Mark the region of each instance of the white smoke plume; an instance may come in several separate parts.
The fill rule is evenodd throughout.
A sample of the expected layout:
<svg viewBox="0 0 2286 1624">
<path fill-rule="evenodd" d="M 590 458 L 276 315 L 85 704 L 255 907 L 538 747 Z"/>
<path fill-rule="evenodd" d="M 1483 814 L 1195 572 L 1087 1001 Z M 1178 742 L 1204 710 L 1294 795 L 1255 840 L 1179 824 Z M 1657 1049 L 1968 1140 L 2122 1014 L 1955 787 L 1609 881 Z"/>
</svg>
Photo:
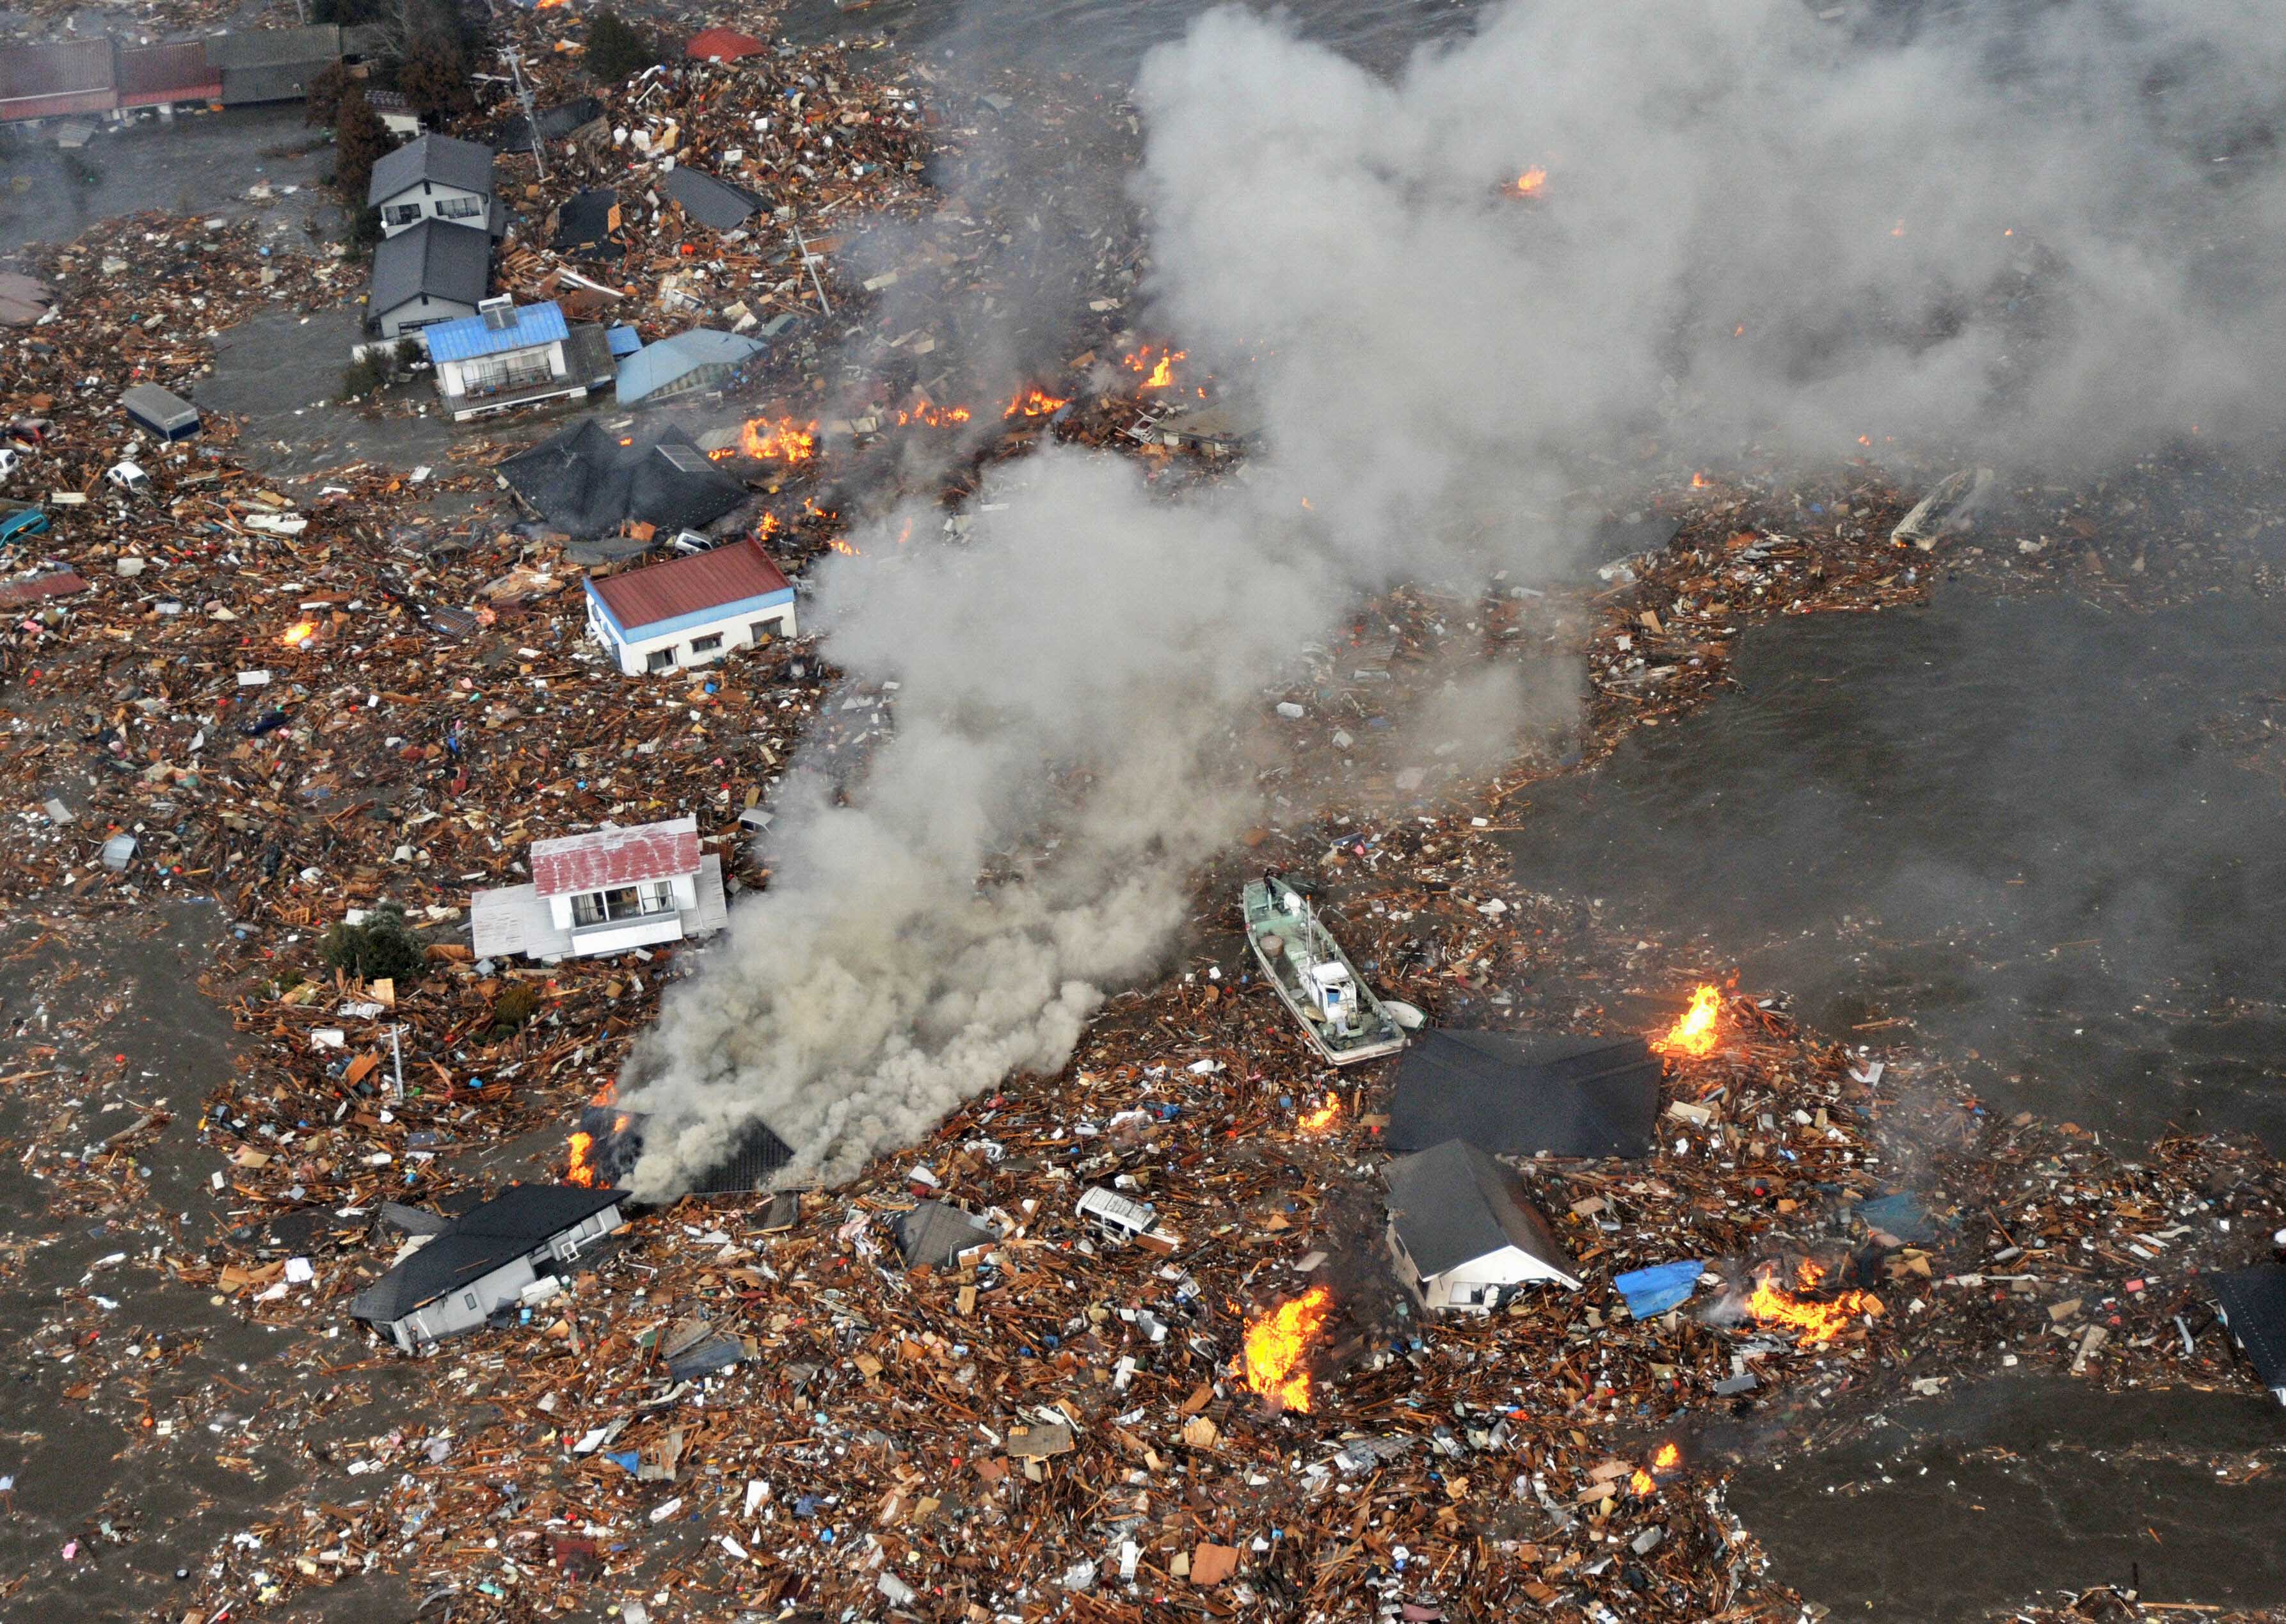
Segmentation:
<svg viewBox="0 0 2286 1624">
<path fill-rule="evenodd" d="M 787 792 L 773 849 L 774 878 L 630 1061 L 627 1103 L 653 1114 L 637 1191 L 672 1194 L 759 1117 L 828 1177 L 844 1176 L 1013 1071 L 1059 1067 L 1107 991 L 1151 974 L 1187 916 L 1190 876 L 1252 816 L 1248 787 L 1217 749 L 1275 668 L 1370 590 L 1402 576 L 1480 582 L 1495 569 L 1545 567 L 1564 548 L 1563 494 L 1623 467 L 1756 453 L 1817 460 L 1949 449 L 2080 465 L 2193 430 L 2218 441 L 2273 434 L 2286 419 L 2286 169 L 2267 158 L 2286 79 L 2286 33 L 2270 0 L 2116 0 L 1931 18 L 1877 38 L 1790 0 L 1638 0 L 1599 6 L 1514 4 L 1386 81 L 1243 10 L 1217 12 L 1146 61 L 1139 83 L 1158 323 L 1258 404 L 1266 445 L 1242 484 L 1170 502 L 1111 460 L 1052 452 L 986 488 L 965 546 L 896 549 L 892 520 L 823 577 L 816 609 L 830 658 L 863 677 L 898 680 L 897 733 L 839 803 L 813 770 Z M 995 855 L 1031 838 L 1057 843 L 1018 883 L 978 884 Z"/>
</svg>

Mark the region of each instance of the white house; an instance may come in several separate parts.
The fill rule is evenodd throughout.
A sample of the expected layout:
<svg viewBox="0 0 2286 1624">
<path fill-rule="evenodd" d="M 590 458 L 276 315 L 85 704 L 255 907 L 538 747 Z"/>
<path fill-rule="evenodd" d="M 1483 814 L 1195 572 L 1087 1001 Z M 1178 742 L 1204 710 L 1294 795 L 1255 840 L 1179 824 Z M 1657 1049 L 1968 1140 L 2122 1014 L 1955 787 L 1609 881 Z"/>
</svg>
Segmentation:
<svg viewBox="0 0 2286 1624">
<path fill-rule="evenodd" d="M 474 315 L 427 327 L 422 334 L 435 369 L 436 385 L 454 422 L 546 399 L 585 398 L 589 384 L 587 374 L 572 365 L 566 352 L 571 334 L 560 307 L 551 301 L 517 308 L 508 296 L 480 301 Z"/>
<path fill-rule="evenodd" d="M 489 287 L 491 238 L 484 232 L 428 219 L 375 245 L 373 257 L 367 326 L 381 337 L 393 341 L 434 326 L 475 315 Z"/>
<path fill-rule="evenodd" d="M 427 219 L 441 220 L 497 235 L 503 222 L 495 201 L 493 150 L 481 145 L 432 133 L 385 154 L 373 165 L 367 203 L 379 209 L 383 236 L 392 236 Z"/>
<path fill-rule="evenodd" d="M 750 536 L 706 552 L 587 582 L 589 627 L 627 674 L 664 672 L 713 662 L 732 650 L 797 635 L 793 591 L 790 582 L 756 539 Z"/>
<path fill-rule="evenodd" d="M 1491 1313 L 1529 1282 L 1551 1282 L 1576 1289 L 1580 1284 L 1575 1267 L 1546 1223 L 1530 1203 L 1519 1177 L 1500 1162 L 1463 1139 L 1455 1139 L 1392 1162 L 1385 1171 L 1389 1191 L 1388 1245 L 1398 1277 L 1425 1309 Z"/>
<path fill-rule="evenodd" d="M 700 851 L 695 817 L 685 818 L 533 842 L 530 849 L 531 884 L 478 891 L 472 895 L 470 915 L 474 951 L 483 959 L 521 954 L 552 963 L 564 958 L 606 955 L 714 932 L 728 923 L 721 858 Z"/>
<path fill-rule="evenodd" d="M 382 1277 L 352 1300 L 350 1312 L 407 1351 L 483 1326 L 492 1315 L 555 1293 L 561 1267 L 620 1226 L 622 1190 L 571 1186 L 516 1185 L 452 1222 L 418 1210 L 397 1209 L 409 1223 L 429 1230 Z"/>
</svg>

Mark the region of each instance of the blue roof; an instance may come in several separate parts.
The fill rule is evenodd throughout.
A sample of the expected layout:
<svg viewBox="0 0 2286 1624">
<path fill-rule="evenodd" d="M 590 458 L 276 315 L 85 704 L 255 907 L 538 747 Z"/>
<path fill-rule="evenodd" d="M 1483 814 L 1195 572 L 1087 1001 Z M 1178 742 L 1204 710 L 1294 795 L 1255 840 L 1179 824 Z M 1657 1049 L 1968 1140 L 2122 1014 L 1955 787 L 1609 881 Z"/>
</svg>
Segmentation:
<svg viewBox="0 0 2286 1624">
<path fill-rule="evenodd" d="M 701 367 L 718 365 L 735 366 L 762 351 L 767 347 L 759 340 L 716 329 L 696 328 L 650 344 L 621 362 L 617 372 L 617 393 L 621 403 L 642 398 Z"/>
<path fill-rule="evenodd" d="M 607 328 L 605 335 L 609 351 L 612 357 L 621 359 L 633 354 L 642 347 L 642 342 L 638 332 L 630 326 L 619 325 Z"/>
<path fill-rule="evenodd" d="M 432 361 L 458 361 L 566 339 L 569 332 L 561 310 L 553 301 L 515 309 L 513 321 L 504 327 L 493 327 L 484 314 L 439 323 L 423 330 Z"/>
</svg>

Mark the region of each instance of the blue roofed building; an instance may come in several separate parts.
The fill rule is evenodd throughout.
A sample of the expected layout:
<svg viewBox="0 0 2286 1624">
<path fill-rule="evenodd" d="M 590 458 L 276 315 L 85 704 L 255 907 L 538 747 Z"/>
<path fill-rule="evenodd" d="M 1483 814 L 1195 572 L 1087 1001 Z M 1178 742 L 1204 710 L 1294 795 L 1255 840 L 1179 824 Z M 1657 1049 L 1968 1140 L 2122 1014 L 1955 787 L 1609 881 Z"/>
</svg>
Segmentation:
<svg viewBox="0 0 2286 1624">
<path fill-rule="evenodd" d="M 761 341 L 715 329 L 696 328 L 645 346 L 618 363 L 616 389 L 622 403 L 658 400 L 690 393 L 723 382 L 766 347 Z"/>
<path fill-rule="evenodd" d="M 454 421 L 549 399 L 584 398 L 598 379 L 595 361 L 583 354 L 589 348 L 602 352 L 602 375 L 609 375 L 608 352 L 595 329 L 572 330 L 557 304 L 549 302 L 518 307 L 504 296 L 482 302 L 475 315 L 435 325 L 423 330 L 439 393 Z M 591 333 L 597 342 L 585 346 L 578 339 Z"/>
</svg>

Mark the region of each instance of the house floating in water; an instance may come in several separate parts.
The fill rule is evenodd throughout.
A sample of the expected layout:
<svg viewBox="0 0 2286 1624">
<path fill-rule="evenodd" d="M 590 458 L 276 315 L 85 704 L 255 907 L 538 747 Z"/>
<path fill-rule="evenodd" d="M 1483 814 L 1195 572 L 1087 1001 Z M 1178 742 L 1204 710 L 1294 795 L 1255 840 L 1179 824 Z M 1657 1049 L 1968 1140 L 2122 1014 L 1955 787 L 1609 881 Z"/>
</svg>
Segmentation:
<svg viewBox="0 0 2286 1624">
<path fill-rule="evenodd" d="M 590 629 L 626 674 L 660 673 L 719 660 L 732 650 L 797 635 L 792 585 L 756 539 L 750 537 L 703 553 L 599 579 L 586 578 Z"/>
<path fill-rule="evenodd" d="M 486 233 L 429 218 L 385 239 L 374 248 L 367 326 L 382 338 L 395 340 L 435 325 L 475 316 L 489 286 L 491 241 Z"/>
<path fill-rule="evenodd" d="M 1393 1094 L 1383 1142 L 1394 1152 L 1417 1152 L 1457 1137 L 1495 1155 L 1635 1158 L 1650 1154 L 1658 1108 L 1661 1063 L 1639 1037 L 1609 1037 L 1431 1029 L 1418 1033 L 1393 1071 Z"/>
<path fill-rule="evenodd" d="M 387 153 L 373 164 L 367 202 L 379 209 L 384 236 L 393 236 L 430 218 L 494 235 L 501 219 L 495 200 L 493 151 L 485 146 L 431 133 Z"/>
<path fill-rule="evenodd" d="M 121 406 L 130 421 L 163 441 L 171 441 L 197 434 L 201 427 L 201 415 L 194 405 L 154 384 L 144 383 L 127 390 L 121 398 Z"/>
<path fill-rule="evenodd" d="M 1575 1289 L 1580 1285 L 1576 1268 L 1545 1221 L 1531 1204 L 1518 1176 L 1475 1146 L 1456 1139 L 1391 1163 L 1386 1171 L 1390 1218 L 1386 1240 L 1399 1278 L 1425 1309 L 1491 1313 L 1531 1282 L 1551 1282 Z"/>
<path fill-rule="evenodd" d="M 552 399 L 585 398 L 600 373 L 608 379 L 611 368 L 607 343 L 598 328 L 572 329 L 553 301 L 519 307 L 503 296 L 480 302 L 474 315 L 428 327 L 423 335 L 445 407 L 455 422 Z"/>
<path fill-rule="evenodd" d="M 2214 1275 L 2210 1279 L 2220 1316 L 2235 1340 L 2246 1354 L 2258 1381 L 2281 1404 L 2286 1404 L 2286 1268 L 2274 1265 Z"/>
<path fill-rule="evenodd" d="M 474 951 L 485 959 L 518 954 L 551 962 L 565 958 L 605 955 L 712 933 L 728 922 L 720 856 L 701 852 L 694 817 L 685 818 L 532 842 L 530 851 L 531 884 L 476 892 L 470 912 Z"/>
<path fill-rule="evenodd" d="M 554 1294 L 561 1268 L 619 1226 L 624 1190 L 570 1186 L 517 1185 L 451 1221 L 411 1208 L 396 1210 L 410 1224 L 434 1223 L 433 1231 L 378 1281 L 351 1301 L 351 1313 L 409 1352 L 483 1326 L 492 1316 Z"/>
</svg>

